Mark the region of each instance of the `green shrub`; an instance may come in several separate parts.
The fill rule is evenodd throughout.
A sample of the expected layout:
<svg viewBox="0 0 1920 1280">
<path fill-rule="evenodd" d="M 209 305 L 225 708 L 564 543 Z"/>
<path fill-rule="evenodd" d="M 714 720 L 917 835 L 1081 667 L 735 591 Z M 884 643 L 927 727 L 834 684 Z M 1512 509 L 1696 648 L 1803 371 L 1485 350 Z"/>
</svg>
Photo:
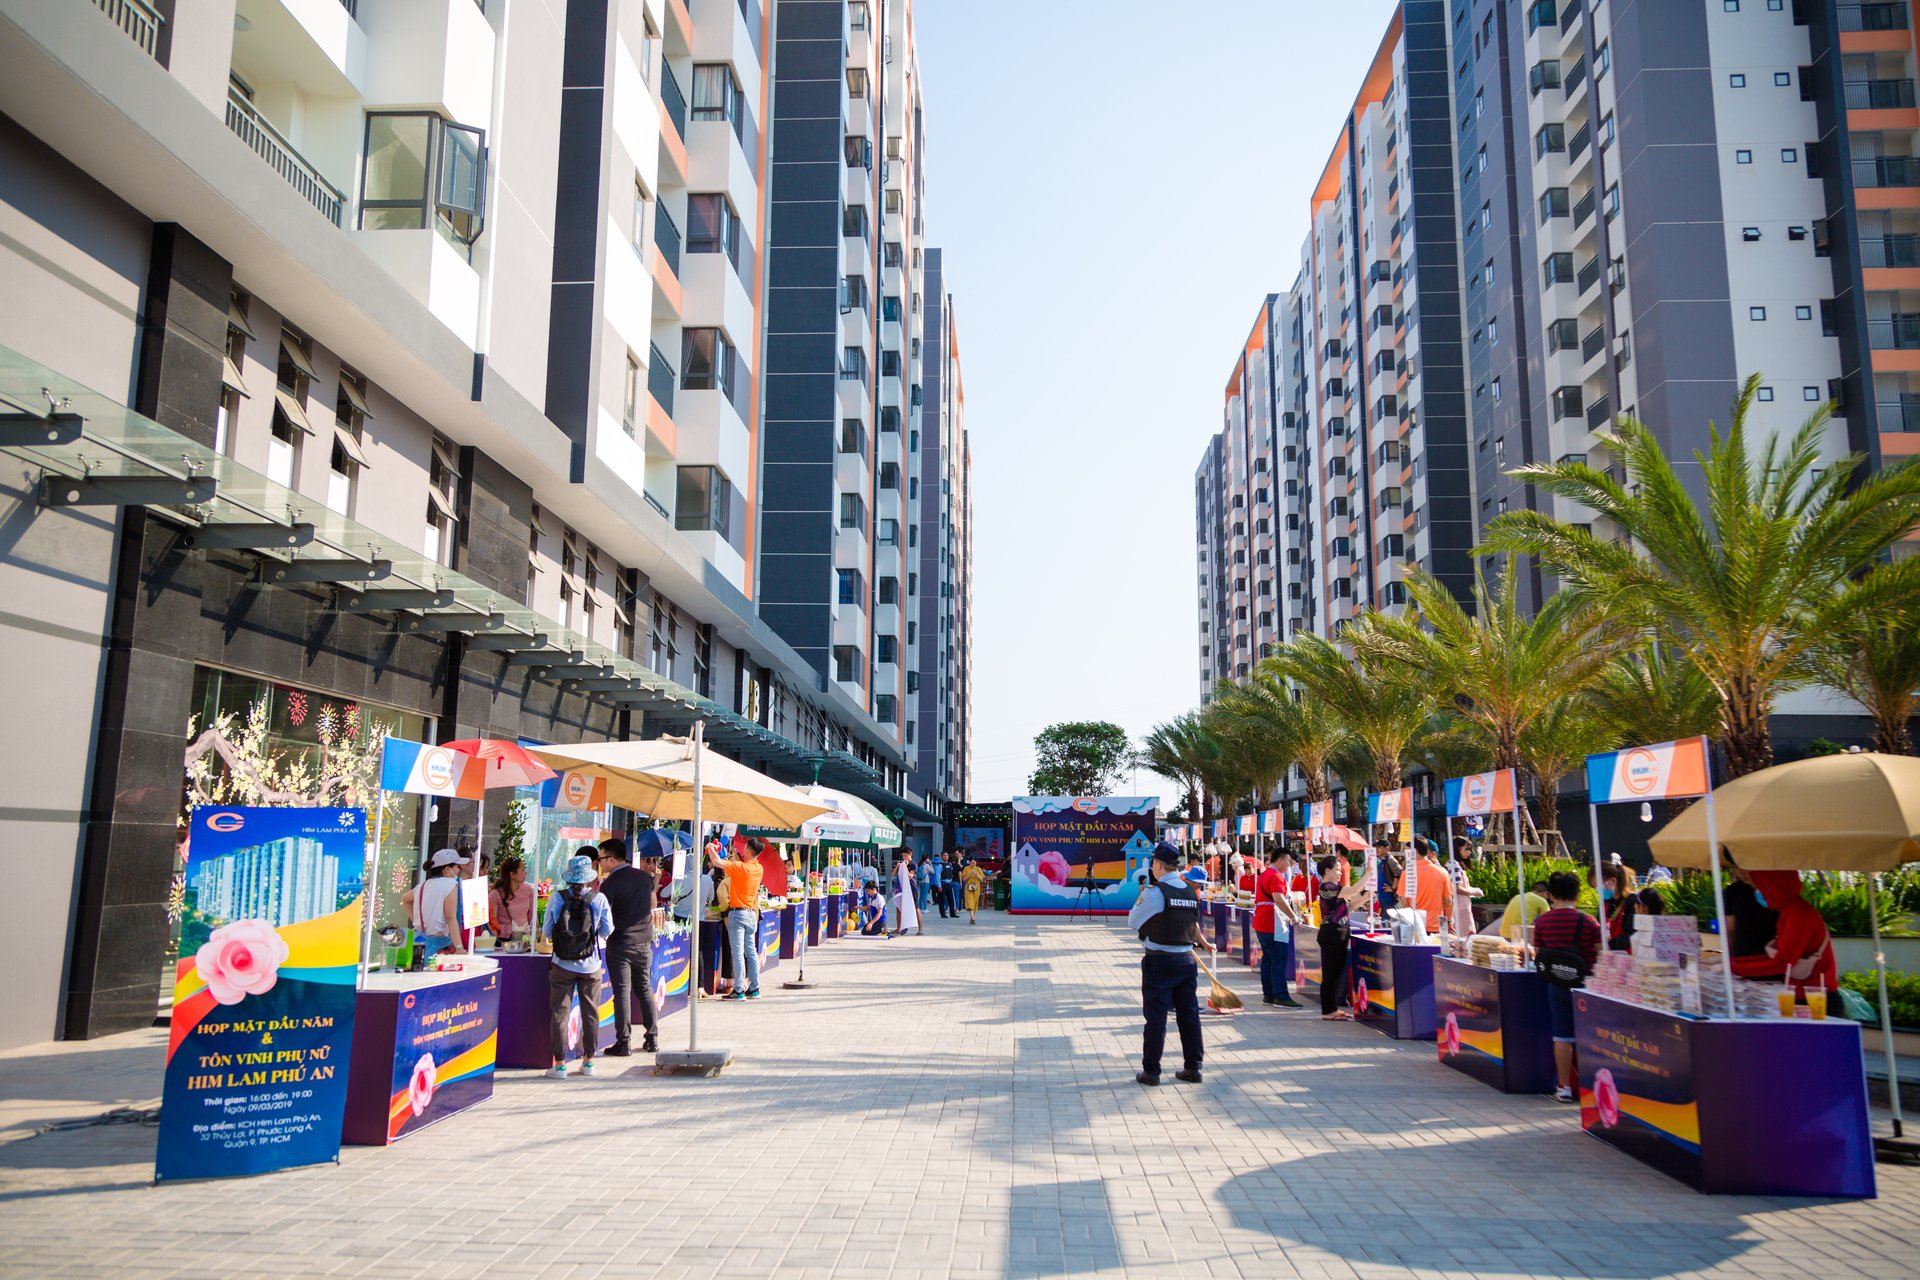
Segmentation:
<svg viewBox="0 0 1920 1280">
<path fill-rule="evenodd" d="M 1808 879 L 1803 888 L 1803 897 L 1820 912 L 1831 933 L 1837 936 L 1869 936 L 1873 930 L 1868 889 L 1863 879 L 1854 878 L 1847 880 L 1821 881 Z M 1888 895 L 1882 894 L 1879 901 L 1879 921 L 1881 934 L 1891 936 L 1906 936 L 1910 931 L 1905 927 L 1910 913 Z"/>
<path fill-rule="evenodd" d="M 1897 1028 L 1920 1029 L 1920 975 L 1890 972 L 1886 975 L 1892 1021 Z M 1849 972 L 1839 976 L 1841 985 L 1860 994 L 1874 1007 L 1877 1017 L 1879 1010 L 1879 994 L 1877 973 L 1871 972 Z"/>
<path fill-rule="evenodd" d="M 1902 911 L 1909 915 L 1920 914 L 1920 864 L 1912 864 L 1885 874 L 1881 877 L 1881 891 L 1884 897 L 1897 903 Z"/>
<path fill-rule="evenodd" d="M 1488 906 L 1502 905 L 1510 901 L 1518 891 L 1514 865 L 1511 856 L 1501 857 L 1495 855 L 1475 865 L 1469 872 L 1469 882 L 1484 892 L 1478 903 Z M 1527 884 L 1543 881 L 1554 871 L 1570 871 L 1579 877 L 1583 886 L 1580 899 L 1581 910 L 1592 911 L 1597 900 L 1593 890 L 1586 883 L 1592 867 L 1569 859 L 1527 858 L 1524 865 L 1524 879 Z"/>
</svg>

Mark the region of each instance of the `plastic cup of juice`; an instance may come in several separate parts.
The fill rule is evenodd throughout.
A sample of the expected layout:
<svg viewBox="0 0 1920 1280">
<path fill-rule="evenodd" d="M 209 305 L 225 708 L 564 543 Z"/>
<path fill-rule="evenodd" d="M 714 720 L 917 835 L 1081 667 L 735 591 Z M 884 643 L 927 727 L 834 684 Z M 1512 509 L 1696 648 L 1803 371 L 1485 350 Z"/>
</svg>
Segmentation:
<svg viewBox="0 0 1920 1280">
<path fill-rule="evenodd" d="M 1827 991 L 1823 988 L 1809 988 L 1806 994 L 1807 1006 L 1813 1020 L 1824 1020 L 1827 1013 Z"/>
<path fill-rule="evenodd" d="M 1792 987 L 1781 987 L 1777 993 L 1780 1016 L 1787 1018 L 1794 1018 L 1796 1011 L 1796 993 Z"/>
</svg>

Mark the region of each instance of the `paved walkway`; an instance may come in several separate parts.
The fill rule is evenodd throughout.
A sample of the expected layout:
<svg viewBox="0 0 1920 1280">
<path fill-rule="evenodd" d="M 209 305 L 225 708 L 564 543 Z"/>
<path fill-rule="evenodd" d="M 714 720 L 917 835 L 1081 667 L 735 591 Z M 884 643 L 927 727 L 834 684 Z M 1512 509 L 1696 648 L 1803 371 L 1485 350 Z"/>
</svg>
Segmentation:
<svg viewBox="0 0 1920 1280">
<path fill-rule="evenodd" d="M 1136 1087 L 1137 965 L 1131 941 L 1117 926 L 991 917 L 975 928 L 936 919 L 927 938 L 835 942 L 813 954 L 811 992 L 772 991 L 759 1005 L 703 1006 L 703 1039 L 732 1044 L 739 1063 L 718 1080 L 630 1077 L 558 1082 L 507 1072 L 490 1103 L 385 1150 L 348 1149 L 340 1164 L 241 1181 L 149 1187 L 153 1131 L 114 1127 L 20 1139 L 36 1120 L 157 1096 L 161 1047 L 157 1032 L 0 1057 L 0 1271 L 27 1275 L 218 1276 L 835 1277 L 1130 1275 L 1324 1277 L 1551 1275 L 1634 1278 L 1694 1274 L 1908 1278 L 1920 1273 L 1920 1169 L 1880 1168 L 1881 1199 L 1850 1204 L 1703 1197 L 1581 1135 L 1571 1110 L 1543 1100 L 1506 1098 L 1434 1063 L 1430 1045 L 1396 1045 L 1370 1030 L 1264 1008 L 1210 1023 L 1206 1084 Z M 1237 965 L 1226 976 L 1245 996 L 1256 984 Z"/>
</svg>

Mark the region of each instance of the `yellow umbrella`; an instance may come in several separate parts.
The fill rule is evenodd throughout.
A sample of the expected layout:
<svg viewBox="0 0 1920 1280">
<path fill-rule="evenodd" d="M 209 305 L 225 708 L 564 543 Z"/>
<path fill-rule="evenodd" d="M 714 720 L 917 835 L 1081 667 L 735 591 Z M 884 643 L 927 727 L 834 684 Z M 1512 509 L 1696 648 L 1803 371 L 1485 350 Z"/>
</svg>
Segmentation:
<svg viewBox="0 0 1920 1280">
<path fill-rule="evenodd" d="M 1745 869 L 1883 871 L 1920 859 L 1920 758 L 1873 753 L 1851 753 L 1808 759 L 1763 770 L 1722 785 L 1713 792 L 1718 842 Z M 1670 867 L 1709 867 L 1705 806 L 1695 804 L 1668 823 L 1650 842 L 1655 859 Z"/>
<path fill-rule="evenodd" d="M 695 819 L 696 748 L 692 739 L 665 737 L 656 740 L 565 744 L 526 748 L 557 770 L 570 770 L 606 780 L 609 803 L 660 819 Z M 698 817 L 704 822 L 749 825 L 789 830 L 830 809 L 828 805 L 701 745 L 698 749 L 698 781 L 701 794 Z"/>
</svg>

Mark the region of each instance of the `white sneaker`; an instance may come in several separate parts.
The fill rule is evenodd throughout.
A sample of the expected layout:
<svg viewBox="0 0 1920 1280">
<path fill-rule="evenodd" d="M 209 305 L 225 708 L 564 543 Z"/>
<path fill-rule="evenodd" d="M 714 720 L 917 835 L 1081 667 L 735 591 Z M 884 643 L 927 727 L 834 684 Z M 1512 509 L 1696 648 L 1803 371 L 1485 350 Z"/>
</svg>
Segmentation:
<svg viewBox="0 0 1920 1280">
<path fill-rule="evenodd" d="M 564 1079 L 568 1077 L 568 1072 L 564 1064 L 557 1064 L 545 1073 L 547 1078 L 556 1079 Z"/>
<path fill-rule="evenodd" d="M 1555 1101 L 1563 1103 L 1571 1103 L 1576 1100 L 1571 1089 L 1566 1086 L 1560 1086 L 1555 1089 L 1553 1096 Z"/>
<path fill-rule="evenodd" d="M 583 1063 L 579 1073 L 583 1076 L 591 1077 L 597 1075 L 596 1063 L 592 1060 L 588 1060 Z"/>
</svg>

